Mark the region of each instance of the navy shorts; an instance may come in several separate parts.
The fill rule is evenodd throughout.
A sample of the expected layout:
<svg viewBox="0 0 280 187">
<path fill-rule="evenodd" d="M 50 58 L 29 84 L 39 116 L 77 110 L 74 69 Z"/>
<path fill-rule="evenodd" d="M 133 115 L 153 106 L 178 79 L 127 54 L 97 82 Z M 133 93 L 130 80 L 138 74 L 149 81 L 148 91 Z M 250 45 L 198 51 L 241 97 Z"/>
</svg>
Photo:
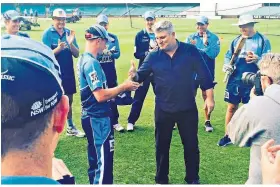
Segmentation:
<svg viewBox="0 0 280 187">
<path fill-rule="evenodd" d="M 244 104 L 248 103 L 250 99 L 250 92 L 252 88 L 252 87 L 245 86 L 241 83 L 239 84 L 235 82 L 229 83 L 231 82 L 229 82 L 226 87 L 224 98 L 224 102 L 225 101 L 232 104 L 236 104 L 236 105 L 242 102 Z"/>
</svg>

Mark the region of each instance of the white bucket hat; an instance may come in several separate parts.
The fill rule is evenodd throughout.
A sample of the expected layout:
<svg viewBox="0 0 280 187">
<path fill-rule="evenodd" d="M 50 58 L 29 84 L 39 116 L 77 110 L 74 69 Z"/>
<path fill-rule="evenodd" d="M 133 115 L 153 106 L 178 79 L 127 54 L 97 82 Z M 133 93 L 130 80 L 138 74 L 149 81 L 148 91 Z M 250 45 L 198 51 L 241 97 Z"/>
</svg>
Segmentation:
<svg viewBox="0 0 280 187">
<path fill-rule="evenodd" d="M 241 15 L 239 18 L 238 23 L 236 24 L 231 24 L 237 26 L 245 25 L 251 23 L 259 23 L 254 20 L 252 15 Z"/>
</svg>

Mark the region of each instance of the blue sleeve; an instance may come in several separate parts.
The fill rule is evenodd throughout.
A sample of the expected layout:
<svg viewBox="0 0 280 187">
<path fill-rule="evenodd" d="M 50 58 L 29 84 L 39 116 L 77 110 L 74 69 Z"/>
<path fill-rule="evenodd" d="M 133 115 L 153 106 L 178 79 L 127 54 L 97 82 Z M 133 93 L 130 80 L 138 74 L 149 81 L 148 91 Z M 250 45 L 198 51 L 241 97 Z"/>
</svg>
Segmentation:
<svg viewBox="0 0 280 187">
<path fill-rule="evenodd" d="M 79 49 L 79 47 L 76 40 L 76 38 L 75 36 L 73 43 L 74 46 L 78 49 Z"/>
<path fill-rule="evenodd" d="M 144 81 L 147 77 L 149 77 L 152 72 L 152 65 L 151 67 L 152 59 L 152 55 L 149 53 L 145 58 L 142 65 L 139 68 L 137 72 L 138 78 L 136 81 L 140 83 Z"/>
<path fill-rule="evenodd" d="M 51 40 L 49 39 L 47 30 L 43 33 L 42 40 L 43 44 L 44 44 L 51 48 Z"/>
<path fill-rule="evenodd" d="M 270 42 L 266 37 L 264 40 L 264 47 L 263 48 L 261 57 L 259 57 L 257 64 L 258 66 L 260 63 L 260 61 L 263 56 L 267 53 L 271 52 L 271 46 Z"/>
<path fill-rule="evenodd" d="M 115 38 L 115 48 L 116 52 L 112 54 L 112 56 L 114 59 L 118 59 L 120 56 L 120 48 L 118 39 L 115 35 L 114 40 Z"/>
<path fill-rule="evenodd" d="M 228 50 L 225 55 L 224 64 L 229 64 L 231 58 L 233 54 L 232 53 L 232 45 L 234 45 L 234 41 L 236 40 L 233 40 L 230 45 Z"/>
<path fill-rule="evenodd" d="M 103 87 L 102 74 L 102 70 L 100 66 L 101 65 L 96 62 L 92 61 L 93 62 L 89 62 L 85 63 L 85 64 L 83 68 L 84 74 L 86 78 L 88 84 L 91 90 L 94 91 L 99 88 L 101 88 Z"/>
<path fill-rule="evenodd" d="M 204 46 L 206 47 L 203 49 L 201 50 L 206 53 L 209 58 L 214 59 L 217 57 L 220 51 L 220 42 L 218 37 L 217 36 L 213 36 L 213 38 L 212 36 L 209 42 L 209 45 L 208 46 Z"/>
<path fill-rule="evenodd" d="M 201 83 L 201 88 L 205 89 L 204 90 L 204 91 L 208 89 L 213 88 L 214 86 L 212 78 L 211 73 L 205 61 L 199 51 L 196 47 L 192 47 L 192 55 L 194 59 L 194 70 L 198 75 L 199 79 L 200 78 Z"/>
<path fill-rule="evenodd" d="M 136 59 L 141 59 L 145 58 L 145 52 L 147 51 L 143 51 L 141 48 L 141 41 L 139 39 L 139 34 L 137 34 L 135 38 L 134 54 L 134 55 Z"/>
<path fill-rule="evenodd" d="M 193 35 L 191 35 L 187 37 L 185 41 L 185 43 L 187 43 L 191 44 L 190 40 L 192 36 Z"/>
</svg>

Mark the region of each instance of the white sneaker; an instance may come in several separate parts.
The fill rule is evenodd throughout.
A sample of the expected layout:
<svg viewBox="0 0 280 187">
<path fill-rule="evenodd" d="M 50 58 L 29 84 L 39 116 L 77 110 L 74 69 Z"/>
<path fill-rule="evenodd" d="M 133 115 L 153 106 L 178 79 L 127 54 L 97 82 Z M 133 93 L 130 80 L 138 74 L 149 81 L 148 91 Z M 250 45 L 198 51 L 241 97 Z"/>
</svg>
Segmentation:
<svg viewBox="0 0 280 187">
<path fill-rule="evenodd" d="M 127 131 L 131 132 L 134 131 L 134 125 L 132 123 L 128 123 L 127 126 Z"/>
<path fill-rule="evenodd" d="M 115 124 L 114 126 L 113 124 L 113 128 L 117 131 L 120 132 L 124 132 L 124 128 L 119 124 Z"/>
<path fill-rule="evenodd" d="M 81 138 L 85 137 L 85 133 L 77 129 L 76 128 L 75 126 L 71 128 L 67 128 L 67 131 L 66 132 L 67 136 L 75 136 Z"/>
</svg>

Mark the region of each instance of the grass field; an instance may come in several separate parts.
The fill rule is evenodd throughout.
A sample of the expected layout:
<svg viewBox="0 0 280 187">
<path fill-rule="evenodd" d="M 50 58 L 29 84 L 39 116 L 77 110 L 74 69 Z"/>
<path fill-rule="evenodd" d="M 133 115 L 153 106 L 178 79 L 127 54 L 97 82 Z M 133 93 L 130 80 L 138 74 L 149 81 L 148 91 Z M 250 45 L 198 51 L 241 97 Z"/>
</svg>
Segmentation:
<svg viewBox="0 0 280 187">
<path fill-rule="evenodd" d="M 201 160 L 200 171 L 201 183 L 206 184 L 244 184 L 248 176 L 249 154 L 249 149 L 232 146 L 221 148 L 216 145 L 218 140 L 224 135 L 224 119 L 226 108 L 226 104 L 223 100 L 225 86 L 222 82 L 224 74 L 221 70 L 225 53 L 228 48 L 230 43 L 238 35 L 238 28 L 230 25 L 238 21 L 234 19 L 216 20 L 211 21 L 209 29 L 215 32 L 226 33 L 236 33 L 234 34 L 219 34 L 221 41 L 221 51 L 216 61 L 216 79 L 218 84 L 215 88 L 215 96 L 216 106 L 212 116 L 212 123 L 215 129 L 213 133 L 205 133 L 203 126 L 204 121 L 201 97 L 198 93 L 197 100 L 200 115 L 199 132 L 199 140 Z M 141 116 L 137 124 L 135 132 L 131 133 L 115 134 L 114 179 L 114 183 L 119 184 L 154 184 L 155 169 L 155 156 L 154 123 L 153 117 L 154 107 L 154 96 L 151 88 L 145 102 Z M 87 170 L 88 166 L 86 149 L 87 145 L 86 139 L 81 139 L 73 137 L 67 137 L 63 132 L 56 153 L 56 157 L 63 159 L 75 177 L 77 184 L 88 184 Z M 130 28 L 129 19 L 123 18 L 112 18 L 110 21 L 110 27 L 109 31 L 117 35 L 120 42 L 121 52 L 121 56 L 117 61 L 118 82 L 122 82 L 126 78 L 130 63 L 130 59 L 133 59 L 134 37 L 139 30 Z M 185 173 L 183 157 L 183 149 L 178 132 L 174 130 L 170 154 L 170 174 L 169 176 L 171 184 L 184 184 L 184 177 Z M 171 19 L 175 26 L 177 38 L 182 41 L 190 34 L 195 31 L 195 21 L 184 19 Z M 67 27 L 76 31 L 77 42 L 80 47 L 80 52 L 84 52 L 84 30 L 96 22 L 94 18 L 81 19 L 81 21 L 75 24 L 68 24 Z M 278 20 L 260 20 L 260 23 L 256 25 L 257 29 L 262 33 L 279 34 L 280 25 Z M 32 39 L 41 40 L 42 34 L 44 30 L 51 25 L 51 20 L 46 21 L 40 20 L 41 27 L 28 32 Z M 81 130 L 80 122 L 80 97 L 78 92 L 74 98 L 73 109 L 74 121 Z M 120 117 L 118 121 L 126 127 L 127 119 L 131 106 L 119 107 Z M 267 36 L 270 40 L 273 52 L 280 52 L 280 36 Z M 133 26 L 140 28 L 144 27 L 143 19 L 137 18 L 133 19 Z"/>
</svg>

